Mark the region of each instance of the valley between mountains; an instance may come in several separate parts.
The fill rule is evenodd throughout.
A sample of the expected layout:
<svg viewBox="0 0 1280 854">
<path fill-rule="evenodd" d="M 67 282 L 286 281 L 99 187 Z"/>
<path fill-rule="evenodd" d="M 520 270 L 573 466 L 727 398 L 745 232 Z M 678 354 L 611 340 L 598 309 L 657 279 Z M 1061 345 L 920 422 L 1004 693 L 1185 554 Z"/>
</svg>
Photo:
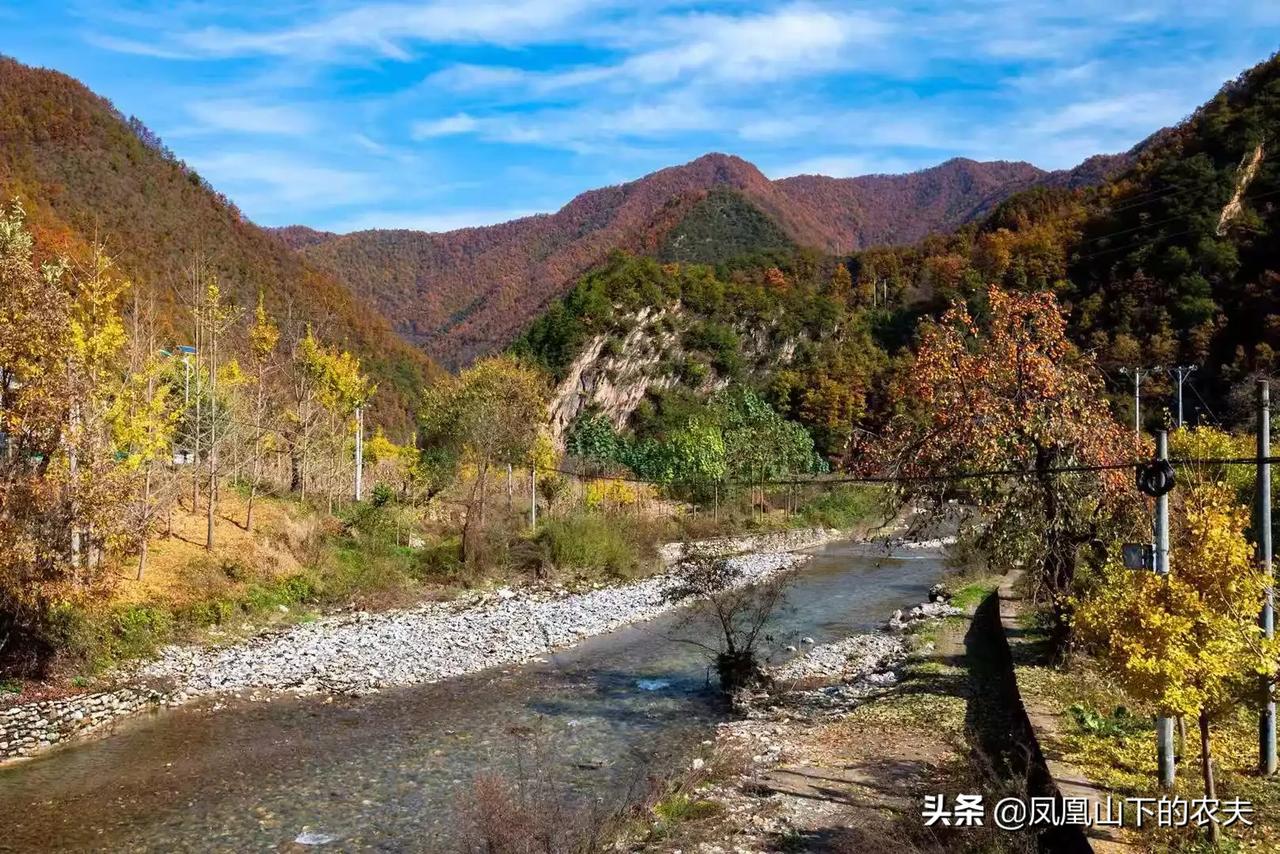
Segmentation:
<svg viewBox="0 0 1280 854">
<path fill-rule="evenodd" d="M 1268 390 L 1280 371 L 1280 55 L 1240 72 L 1184 120 L 1066 170 L 958 157 L 909 174 L 771 177 L 735 154 L 714 153 L 575 196 L 554 212 L 445 232 L 264 227 L 252 220 L 157 133 L 69 75 L 0 57 L 0 850 L 456 850 L 511 854 L 634 851 L 1280 851 L 1280 783 L 1269 771 L 1266 699 L 1280 684 L 1280 648 L 1266 627 L 1271 590 Z M 1055 803 L 1080 790 L 1089 804 L 1159 797 L 1251 806 L 1257 821 L 1099 827 L 1041 817 L 1016 828 L 937 820 L 942 807 L 970 796 Z"/>
</svg>

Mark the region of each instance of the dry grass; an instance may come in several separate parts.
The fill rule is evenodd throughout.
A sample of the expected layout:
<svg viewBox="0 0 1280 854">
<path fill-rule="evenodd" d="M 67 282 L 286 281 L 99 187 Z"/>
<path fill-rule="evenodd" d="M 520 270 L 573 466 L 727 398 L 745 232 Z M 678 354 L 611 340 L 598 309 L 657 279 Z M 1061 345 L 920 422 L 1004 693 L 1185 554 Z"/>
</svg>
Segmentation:
<svg viewBox="0 0 1280 854">
<path fill-rule="evenodd" d="M 118 566 L 119 579 L 112 600 L 122 604 L 162 602 L 180 606 L 233 592 L 238 579 L 274 580 L 299 573 L 315 547 L 315 541 L 322 530 L 322 516 L 297 502 L 257 497 L 253 532 L 244 529 L 245 501 L 235 490 L 224 490 L 217 509 L 215 532 L 216 547 L 211 553 L 204 548 L 208 521 L 202 507 L 200 513 L 189 513 L 189 504 L 173 512 L 171 537 L 162 533 L 150 542 L 144 577 L 138 581 L 136 560 Z"/>
<path fill-rule="evenodd" d="M 1024 694 L 1042 699 L 1060 711 L 1060 734 L 1051 747 L 1102 787 L 1120 797 L 1156 797 L 1161 794 L 1157 785 L 1153 712 L 1132 701 L 1091 659 L 1076 657 L 1069 670 L 1044 667 L 1019 667 L 1018 678 Z M 1280 850 L 1280 781 L 1257 776 L 1257 720 L 1255 712 L 1244 704 L 1215 723 L 1212 732 L 1218 779 L 1218 797 L 1250 800 L 1255 807 L 1254 828 L 1224 828 L 1224 851 L 1272 852 Z M 1189 799 L 1203 796 L 1198 759 L 1199 742 L 1194 721 L 1190 721 L 1174 794 Z M 1199 833 L 1192 829 L 1176 831 L 1145 828 L 1138 840 L 1152 852 L 1184 852 L 1204 850 Z M 1104 723 L 1100 726 L 1082 723 L 1072 706 L 1098 714 Z M 1117 719 L 1114 712 L 1122 706 L 1130 715 Z"/>
</svg>

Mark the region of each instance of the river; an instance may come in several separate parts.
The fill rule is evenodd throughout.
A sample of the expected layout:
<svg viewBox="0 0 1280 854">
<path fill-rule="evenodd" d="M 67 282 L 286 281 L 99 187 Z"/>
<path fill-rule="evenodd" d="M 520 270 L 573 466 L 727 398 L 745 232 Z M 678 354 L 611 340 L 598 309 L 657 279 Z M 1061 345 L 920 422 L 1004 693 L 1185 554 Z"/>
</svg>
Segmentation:
<svg viewBox="0 0 1280 854">
<path fill-rule="evenodd" d="M 441 851 L 455 846 L 456 807 L 478 771 L 510 772 L 519 743 L 524 762 L 532 758 L 582 798 L 609 804 L 622 800 L 650 768 L 706 739 L 728 712 L 708 682 L 706 654 L 681 638 L 715 642 L 712 628 L 675 613 L 592 639 L 533 663 L 358 698 L 284 697 L 261 703 L 224 697 L 124 721 L 111 736 L 66 746 L 0 770 L 0 850 L 207 851 L 275 851 L 301 839 L 327 842 L 322 850 Z M 945 571 L 941 552 L 932 548 L 888 551 L 883 544 L 834 543 L 816 551 L 814 559 L 792 575 L 785 607 L 770 620 L 771 653 L 779 658 L 806 636 L 820 644 L 880 626 L 894 609 L 918 603 Z"/>
</svg>

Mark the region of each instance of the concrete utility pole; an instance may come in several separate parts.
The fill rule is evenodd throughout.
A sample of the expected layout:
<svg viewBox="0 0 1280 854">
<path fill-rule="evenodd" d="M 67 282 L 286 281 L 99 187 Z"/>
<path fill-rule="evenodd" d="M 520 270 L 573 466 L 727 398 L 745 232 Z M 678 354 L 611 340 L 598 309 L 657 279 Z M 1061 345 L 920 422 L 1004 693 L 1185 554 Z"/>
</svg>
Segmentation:
<svg viewBox="0 0 1280 854">
<path fill-rule="evenodd" d="M 1160 372 L 1161 368 L 1143 368 L 1138 366 L 1131 369 L 1124 367 L 1120 368 L 1121 373 L 1132 378 L 1134 385 L 1135 417 L 1135 433 L 1140 435 L 1141 431 L 1140 389 L 1143 378 L 1152 374 Z"/>
<path fill-rule="evenodd" d="M 359 405 L 355 410 L 355 455 L 354 478 L 354 499 L 357 503 L 362 500 L 363 470 L 363 436 L 364 430 L 363 407 Z"/>
<path fill-rule="evenodd" d="M 1172 717 L 1162 716 L 1157 718 L 1157 745 L 1160 785 L 1167 790 L 1173 788 L 1175 776 L 1174 721 Z M 1155 570 L 1158 575 L 1169 575 L 1169 514 L 1167 493 L 1156 497 L 1156 519 Z M 1167 431 L 1162 430 L 1157 433 L 1157 460 L 1168 461 Z"/>
<path fill-rule="evenodd" d="M 1184 426 L 1183 409 L 1183 384 L 1190 374 L 1197 370 L 1197 365 L 1190 365 L 1188 366 L 1176 366 L 1172 370 L 1175 375 L 1177 386 L 1177 426 L 1180 430 Z"/>
<path fill-rule="evenodd" d="M 530 527 L 536 529 L 537 519 L 537 493 L 536 470 L 536 465 L 531 464 L 530 469 Z"/>
<path fill-rule="evenodd" d="M 1274 605 L 1272 575 L 1271 500 L 1270 445 L 1269 384 L 1267 380 L 1258 380 L 1256 497 L 1258 556 L 1267 581 L 1260 621 L 1264 636 L 1269 639 L 1274 636 Z M 1277 769 L 1276 722 L 1276 705 L 1273 686 L 1268 678 L 1264 684 L 1265 694 L 1259 725 L 1259 772 L 1265 776 L 1274 775 Z"/>
</svg>

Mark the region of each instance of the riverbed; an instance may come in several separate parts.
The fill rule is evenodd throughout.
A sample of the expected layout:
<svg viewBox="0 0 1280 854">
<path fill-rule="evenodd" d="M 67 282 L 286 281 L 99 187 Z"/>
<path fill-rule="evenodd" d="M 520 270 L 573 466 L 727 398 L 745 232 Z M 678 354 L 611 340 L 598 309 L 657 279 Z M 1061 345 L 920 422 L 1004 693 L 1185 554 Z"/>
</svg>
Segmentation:
<svg viewBox="0 0 1280 854">
<path fill-rule="evenodd" d="M 647 769 L 705 739 L 728 712 L 710 682 L 705 653 L 685 640 L 713 641 L 711 628 L 673 613 L 585 641 L 542 660 L 362 697 L 284 696 L 262 703 L 221 696 L 126 722 L 110 737 L 62 748 L 0 772 L 0 850 L 274 851 L 300 840 L 332 850 L 448 850 L 455 842 L 456 812 L 477 771 L 511 772 L 517 754 L 540 763 L 584 799 L 608 805 L 624 799 Z M 919 602 L 944 571 L 941 549 L 829 544 L 791 578 L 787 606 L 770 621 L 770 653 L 780 659 L 807 637 L 819 644 L 880 627 L 893 610 Z"/>
</svg>

